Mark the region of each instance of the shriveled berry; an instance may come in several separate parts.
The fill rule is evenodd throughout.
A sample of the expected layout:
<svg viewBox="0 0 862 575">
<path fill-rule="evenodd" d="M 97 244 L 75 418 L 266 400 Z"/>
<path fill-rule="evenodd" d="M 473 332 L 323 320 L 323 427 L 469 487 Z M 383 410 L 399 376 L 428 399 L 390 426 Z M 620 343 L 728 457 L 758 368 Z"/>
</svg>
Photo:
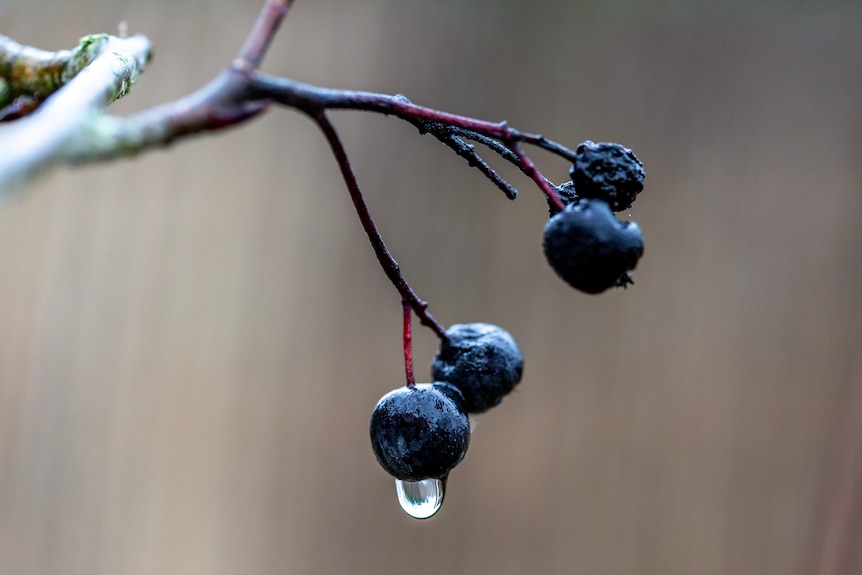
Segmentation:
<svg viewBox="0 0 862 575">
<path fill-rule="evenodd" d="M 615 218 L 606 202 L 596 199 L 582 199 L 576 204 L 570 204 L 561 212 L 551 217 L 545 226 L 544 235 L 544 252 L 550 265 L 562 279 L 578 290 L 592 294 L 600 293 L 611 287 L 624 286 L 631 282 L 629 271 L 634 269 L 644 250 L 643 235 L 635 222 L 621 222 Z"/>
<path fill-rule="evenodd" d="M 495 325 L 485 323 L 453 324 L 446 332 L 447 339 L 442 342 L 432 364 L 432 379 L 447 382 L 458 388 L 464 396 L 465 408 L 468 413 L 480 413 L 500 403 L 503 397 L 509 393 L 522 378 L 523 370 L 523 356 L 513 337 L 505 330 Z"/>
<path fill-rule="evenodd" d="M 469 443 L 470 435 L 469 421 L 463 408 L 453 397 L 457 397 L 449 387 L 436 384 L 417 384 L 413 387 L 402 387 L 389 392 L 380 399 L 374 409 L 370 424 L 370 433 L 372 448 L 380 465 L 396 479 L 416 481 L 432 478 L 442 478 L 464 458 Z"/>
<path fill-rule="evenodd" d="M 630 208 L 636 197 L 643 189 L 643 183 L 645 175 L 643 165 L 631 150 L 619 144 L 607 142 L 597 143 L 588 140 L 577 146 L 575 162 L 569 171 L 578 196 L 585 198 L 598 198 L 607 202 L 613 211 L 620 211 Z"/>
</svg>

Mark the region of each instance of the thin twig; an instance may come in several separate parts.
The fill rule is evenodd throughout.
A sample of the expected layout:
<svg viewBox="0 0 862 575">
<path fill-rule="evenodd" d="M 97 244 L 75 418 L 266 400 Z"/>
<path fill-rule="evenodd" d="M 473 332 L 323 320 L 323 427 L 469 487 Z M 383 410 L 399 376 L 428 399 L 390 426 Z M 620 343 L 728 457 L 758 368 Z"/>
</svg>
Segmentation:
<svg viewBox="0 0 862 575">
<path fill-rule="evenodd" d="M 234 67 L 249 72 L 258 68 L 270 45 L 280 25 L 292 4 L 294 0 L 267 0 L 259 16 L 234 62 Z"/>
<path fill-rule="evenodd" d="M 402 301 L 407 303 L 423 324 L 431 329 L 442 339 L 446 339 L 445 328 L 427 311 L 428 303 L 420 299 L 406 281 L 397 262 L 385 244 L 369 211 L 343 145 L 335 129 L 325 114 L 321 112 L 312 117 L 325 136 L 335 157 L 363 228 L 366 233 L 378 260 L 386 275 L 401 295 Z"/>
<path fill-rule="evenodd" d="M 484 145 L 499 155 L 504 159 L 521 168 L 517 156 L 509 149 L 498 141 L 469 130 L 459 130 L 460 134 L 469 139 L 475 141 Z"/>
<path fill-rule="evenodd" d="M 523 166 L 525 172 L 539 187 L 544 193 L 549 201 L 557 211 L 562 211 L 565 205 L 555 190 L 552 184 L 540 173 L 531 159 L 527 156 L 516 142 L 512 142 L 509 146 L 513 153 L 515 153 Z"/>
<path fill-rule="evenodd" d="M 253 82 L 250 90 L 262 98 L 270 98 L 284 105 L 305 110 L 338 109 L 361 110 L 393 115 L 406 120 L 415 119 L 440 123 L 471 131 L 504 142 L 522 142 L 537 146 L 572 162 L 575 158 L 575 152 L 560 144 L 547 139 L 541 135 L 520 131 L 509 126 L 507 122 L 490 122 L 437 110 L 414 104 L 402 96 L 359 91 L 341 90 L 319 87 L 289 79 L 256 72 L 252 76 Z"/>
<path fill-rule="evenodd" d="M 321 88 L 292 80 L 254 72 L 250 91 L 262 98 L 268 98 L 287 106 L 298 108 L 312 115 L 328 109 L 344 109 L 368 111 L 394 115 L 411 123 L 422 122 L 431 125 L 436 123 L 471 132 L 477 135 L 500 140 L 517 158 L 519 167 L 532 179 L 559 210 L 563 209 L 562 201 L 557 197 L 552 184 L 542 176 L 530 159 L 516 144 L 523 142 L 536 145 L 574 162 L 575 152 L 540 135 L 523 132 L 512 128 L 505 122 L 494 123 L 440 111 L 414 104 L 400 94 L 394 96 L 376 93 Z"/>
<path fill-rule="evenodd" d="M 460 137 L 454 134 L 452 129 L 436 129 L 442 125 L 434 123 L 432 127 L 425 128 L 426 131 L 431 134 L 461 157 L 467 160 L 469 166 L 477 169 L 484 175 L 505 194 L 508 199 L 513 200 L 517 198 L 517 190 L 497 173 L 475 150 L 474 146 L 466 142 Z"/>
<path fill-rule="evenodd" d="M 468 165 L 477 169 L 484 175 L 505 194 L 508 199 L 512 200 L 516 199 L 518 191 L 493 169 L 475 150 L 474 146 L 465 142 L 462 138 L 453 134 L 448 137 L 444 143 L 451 142 L 450 147 L 460 156 L 464 157 L 468 161 Z"/>
<path fill-rule="evenodd" d="M 497 173 L 476 151 L 474 146 L 463 140 L 473 134 L 481 139 L 485 137 L 451 126 L 436 122 L 429 122 L 413 118 L 415 119 L 405 119 L 416 127 L 422 135 L 429 133 L 441 142 L 467 161 L 469 166 L 477 169 L 505 194 L 508 199 L 513 200 L 517 198 L 517 190 Z M 394 98 L 408 104 L 412 103 L 403 94 L 396 94 Z M 503 146 L 503 150 L 508 151 Z"/>
</svg>

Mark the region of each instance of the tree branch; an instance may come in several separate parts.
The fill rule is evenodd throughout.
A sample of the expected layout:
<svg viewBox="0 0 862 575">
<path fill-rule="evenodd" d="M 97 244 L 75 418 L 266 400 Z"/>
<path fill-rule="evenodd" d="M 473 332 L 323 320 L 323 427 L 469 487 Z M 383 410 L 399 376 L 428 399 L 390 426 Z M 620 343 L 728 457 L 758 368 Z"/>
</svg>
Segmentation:
<svg viewBox="0 0 862 575">
<path fill-rule="evenodd" d="M 0 132 L 0 190 L 4 190 L 45 168 L 64 159 L 64 151 L 81 132 L 81 128 L 97 114 L 101 113 L 110 103 L 125 95 L 141 73 L 150 56 L 150 42 L 143 36 L 120 38 L 104 35 L 81 40 L 85 47 L 76 56 L 62 55 L 66 62 L 65 70 L 73 70 L 83 62 L 89 60 L 77 74 L 67 81 L 63 71 L 58 77 L 52 59 L 48 62 L 46 76 L 35 72 L 18 73 L 14 70 L 30 69 L 20 65 L 22 58 L 43 58 L 45 54 L 35 54 L 27 50 L 19 51 L 19 56 L 6 61 L 7 70 L 11 70 L 13 84 L 18 81 L 16 91 L 41 87 L 56 88 L 55 81 L 65 82 L 62 88 L 58 90 L 30 115 L 4 126 Z"/>
<path fill-rule="evenodd" d="M 246 82 L 243 74 L 234 69 L 228 69 L 203 88 L 184 98 L 156 107 L 126 118 L 105 115 L 92 117 L 83 125 L 81 133 L 64 151 L 66 160 L 72 163 L 86 163 L 106 161 L 119 157 L 135 155 L 154 148 L 164 147 L 183 137 L 204 132 L 215 131 L 237 125 L 258 115 L 268 109 L 269 101 L 249 100 L 245 97 Z"/>
<path fill-rule="evenodd" d="M 528 156 L 518 147 L 517 143 L 530 143 L 574 163 L 575 152 L 558 143 L 548 140 L 544 136 L 520 131 L 510 127 L 507 122 L 489 122 L 416 105 L 403 96 L 323 88 L 257 72 L 252 75 L 250 92 L 260 98 L 267 98 L 286 106 L 300 109 L 313 116 L 324 110 L 335 109 L 367 111 L 391 115 L 422 126 L 419 131 L 440 131 L 439 125 L 453 130 L 453 134 L 472 134 L 474 139 L 486 145 L 506 159 L 514 163 L 537 184 L 558 211 L 563 210 L 563 204 L 549 181 L 542 176 Z M 504 153 L 504 149 L 508 150 L 511 154 Z"/>
<path fill-rule="evenodd" d="M 563 205 L 551 183 L 541 175 L 518 143 L 530 143 L 573 162 L 575 152 L 542 136 L 513 129 L 505 122 L 489 122 L 415 105 L 403 96 L 323 88 L 260 73 L 256 70 L 293 0 L 268 0 L 233 64 L 206 86 L 185 98 L 122 119 L 100 114 L 109 103 L 125 93 L 138 76 L 149 56 L 149 42 L 141 36 L 125 39 L 102 35 L 86 37 L 75 51 L 51 53 L 23 47 L 7 39 L 0 46 L 0 75 L 9 80 L 4 88 L 7 95 L 39 89 L 54 89 L 66 82 L 51 99 L 27 118 L 14 121 L 14 129 L 6 128 L 0 131 L 0 145 L 9 149 L 0 155 L 0 190 L 54 164 L 104 161 L 168 145 L 184 136 L 235 126 L 267 110 L 271 102 L 298 109 L 313 117 L 328 109 L 360 110 L 394 115 L 415 125 L 422 133 L 431 133 L 513 199 L 518 192 L 483 160 L 466 138 L 482 144 L 526 173 L 539 187 L 558 211 Z M 18 105 L 0 111 L 2 116 L 13 118 L 29 113 L 33 107 Z M 83 70 L 69 82 L 67 77 L 83 66 Z"/>
<path fill-rule="evenodd" d="M 249 72 L 257 69 L 266 53 L 274 36 L 292 4 L 294 0 L 267 0 L 240 52 L 234 62 L 234 67 L 244 71 Z"/>
</svg>

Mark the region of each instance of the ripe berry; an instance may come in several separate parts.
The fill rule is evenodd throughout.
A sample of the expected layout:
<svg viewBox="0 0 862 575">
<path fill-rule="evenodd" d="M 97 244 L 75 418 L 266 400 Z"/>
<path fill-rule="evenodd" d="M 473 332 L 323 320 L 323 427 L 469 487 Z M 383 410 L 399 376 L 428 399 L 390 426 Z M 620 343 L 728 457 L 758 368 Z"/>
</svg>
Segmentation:
<svg viewBox="0 0 862 575">
<path fill-rule="evenodd" d="M 570 172 L 577 195 L 584 198 L 598 198 L 607 202 L 613 211 L 620 211 L 630 208 L 636 197 L 643 189 L 644 169 L 642 164 L 631 150 L 619 144 L 606 142 L 597 143 L 587 140 L 577 147 L 575 161 Z"/>
<path fill-rule="evenodd" d="M 380 399 L 374 409 L 370 424 L 370 433 L 372 448 L 380 465 L 396 479 L 416 481 L 432 478 L 442 478 L 463 459 L 469 444 L 470 428 L 466 413 L 457 400 L 457 390 L 453 390 L 450 385 L 430 384 L 417 384 L 411 388 L 405 386 L 389 392 Z"/>
<path fill-rule="evenodd" d="M 432 365 L 432 376 L 434 380 L 449 382 L 463 392 L 465 409 L 469 413 L 479 413 L 499 404 L 504 396 L 510 392 L 521 379 L 523 371 L 523 356 L 515 341 L 507 331 L 495 325 L 485 323 L 453 324 L 446 332 L 447 339 L 442 342 Z"/>
<path fill-rule="evenodd" d="M 615 218 L 606 202 L 596 199 L 582 199 L 576 204 L 568 204 L 564 210 L 549 218 L 544 231 L 544 252 L 549 263 L 559 276 L 576 289 L 591 294 L 600 293 L 613 286 L 624 286 L 632 281 L 628 272 L 635 267 L 644 250 L 643 235 L 635 222 L 621 222 Z"/>
</svg>

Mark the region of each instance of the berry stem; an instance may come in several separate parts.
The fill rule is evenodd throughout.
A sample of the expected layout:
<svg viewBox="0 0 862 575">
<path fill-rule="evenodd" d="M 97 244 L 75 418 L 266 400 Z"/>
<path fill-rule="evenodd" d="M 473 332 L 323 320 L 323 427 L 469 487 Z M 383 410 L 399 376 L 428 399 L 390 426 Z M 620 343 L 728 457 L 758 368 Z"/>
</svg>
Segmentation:
<svg viewBox="0 0 862 575">
<path fill-rule="evenodd" d="M 562 210 L 564 205 L 558 197 L 552 186 L 517 144 L 524 143 L 536 146 L 571 162 L 575 162 L 576 152 L 541 135 L 524 132 L 510 127 L 506 121 L 491 122 L 450 113 L 414 104 L 401 94 L 391 95 L 368 92 L 323 88 L 254 71 L 249 77 L 248 94 L 249 99 L 266 99 L 301 110 L 314 117 L 329 109 L 358 110 L 393 115 L 414 125 L 423 133 L 429 132 L 465 158 L 474 166 L 476 156 L 474 151 L 467 148 L 461 143 L 452 141 L 452 136 L 473 139 L 485 145 L 508 161 L 512 161 L 534 181 L 558 210 Z M 480 165 L 480 170 L 510 197 L 514 197 L 513 188 L 490 169 Z"/>
<path fill-rule="evenodd" d="M 404 360 L 406 376 L 406 386 L 412 389 L 415 385 L 415 380 L 413 364 L 412 341 L 412 310 L 410 302 L 402 300 L 403 314 L 403 342 Z"/>
<path fill-rule="evenodd" d="M 385 244 L 367 206 L 343 145 L 335 129 L 324 112 L 320 111 L 311 116 L 324 134 L 338 164 L 361 224 L 366 233 L 377 258 L 385 274 L 398 291 L 403 301 L 417 316 L 422 324 L 431 329 L 442 340 L 446 340 L 445 329 L 427 310 L 428 303 L 420 299 L 409 285 L 401 272 L 398 264 Z"/>
<path fill-rule="evenodd" d="M 576 155 L 574 151 L 541 135 L 521 131 L 511 127 L 506 121 L 492 122 L 446 112 L 415 104 L 401 94 L 393 95 L 370 92 L 324 88 L 255 71 L 249 78 L 249 97 L 268 99 L 312 113 L 329 109 L 359 110 L 392 115 L 407 121 L 418 120 L 466 130 L 504 142 L 522 142 L 534 145 L 574 163 Z M 425 126 L 428 130 L 434 126 Z"/>
<path fill-rule="evenodd" d="M 563 211 L 565 205 L 557 193 L 547 179 L 542 176 L 531 159 L 526 155 L 518 144 L 514 141 L 509 143 L 509 148 L 518 158 L 523 167 L 523 171 L 534 181 L 543 192 L 558 212 Z"/>
</svg>

